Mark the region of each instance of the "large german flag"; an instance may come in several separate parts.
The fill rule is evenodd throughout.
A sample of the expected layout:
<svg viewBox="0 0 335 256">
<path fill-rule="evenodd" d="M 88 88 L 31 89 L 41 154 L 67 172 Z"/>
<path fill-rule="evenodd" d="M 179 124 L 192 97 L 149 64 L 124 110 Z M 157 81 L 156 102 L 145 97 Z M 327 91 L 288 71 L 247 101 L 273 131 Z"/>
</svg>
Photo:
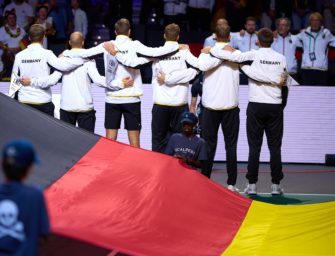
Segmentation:
<svg viewBox="0 0 335 256">
<path fill-rule="evenodd" d="M 91 134 L 45 115 L 0 94 L 1 145 L 10 139 L 20 137 L 28 138 L 36 145 L 42 164 L 35 169 L 29 181 L 44 186 L 51 221 L 52 233 L 86 242 L 108 250 L 113 250 L 132 255 L 168 256 L 227 255 L 335 255 L 335 202 L 300 206 L 280 206 L 258 202 L 229 191 L 186 166 L 181 161 L 165 155 L 133 147 Z M 55 255 L 61 255 L 57 251 L 60 247 L 53 247 Z"/>
</svg>

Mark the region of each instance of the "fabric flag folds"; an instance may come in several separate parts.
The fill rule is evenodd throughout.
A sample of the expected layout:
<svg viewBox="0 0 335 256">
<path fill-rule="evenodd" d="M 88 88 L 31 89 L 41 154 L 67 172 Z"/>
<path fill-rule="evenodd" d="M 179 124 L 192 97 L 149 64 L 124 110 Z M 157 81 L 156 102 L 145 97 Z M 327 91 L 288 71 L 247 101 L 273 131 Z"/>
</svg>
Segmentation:
<svg viewBox="0 0 335 256">
<path fill-rule="evenodd" d="M 334 255 L 335 247 L 335 202 L 296 206 L 281 206 L 258 202 L 228 190 L 222 186 L 208 179 L 173 157 L 122 144 L 87 132 L 64 123 L 17 102 L 0 93 L 1 146 L 12 138 L 24 137 L 32 141 L 43 163 L 33 170 L 29 183 L 39 183 L 44 189 L 53 233 L 82 241 L 110 250 L 114 250 L 131 255 L 165 256 L 170 255 L 178 256 L 245 255 L 302 255 L 306 256 L 319 255 Z"/>
</svg>

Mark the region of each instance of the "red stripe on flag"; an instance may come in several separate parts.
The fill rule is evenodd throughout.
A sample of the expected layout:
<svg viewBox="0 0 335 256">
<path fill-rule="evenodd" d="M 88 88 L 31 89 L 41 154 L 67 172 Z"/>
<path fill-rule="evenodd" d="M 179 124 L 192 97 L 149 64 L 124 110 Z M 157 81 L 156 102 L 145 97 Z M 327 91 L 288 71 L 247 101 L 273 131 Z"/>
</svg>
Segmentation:
<svg viewBox="0 0 335 256">
<path fill-rule="evenodd" d="M 191 169 L 179 160 L 169 156 L 133 147 L 109 140 L 102 137 L 95 146 L 60 179 L 45 191 L 53 232 L 126 253 L 138 255 L 182 256 L 219 255 L 229 246 L 244 220 L 252 200 L 230 191 L 199 173 Z"/>
</svg>

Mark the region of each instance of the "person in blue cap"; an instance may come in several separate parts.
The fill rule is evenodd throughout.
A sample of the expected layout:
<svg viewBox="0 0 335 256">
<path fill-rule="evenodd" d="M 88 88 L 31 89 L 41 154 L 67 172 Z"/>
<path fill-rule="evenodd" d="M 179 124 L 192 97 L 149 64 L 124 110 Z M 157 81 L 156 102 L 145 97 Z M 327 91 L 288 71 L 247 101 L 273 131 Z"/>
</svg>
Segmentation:
<svg viewBox="0 0 335 256">
<path fill-rule="evenodd" d="M 195 135 L 195 127 L 198 122 L 196 115 L 191 112 L 183 112 L 181 118 L 183 133 L 179 133 L 173 134 L 170 138 L 167 146 L 164 153 L 170 155 L 182 160 L 184 162 L 194 168 L 202 168 L 202 162 L 207 159 L 207 153 L 206 144 L 204 140 Z"/>
<path fill-rule="evenodd" d="M 42 190 L 36 187 L 23 184 L 22 182 L 27 178 L 32 168 L 34 163 L 39 163 L 39 160 L 31 143 L 24 139 L 18 139 L 8 142 L 4 147 L 2 153 L 2 170 L 4 174 L 4 183 L 0 183 L 0 255 L 13 255 L 17 256 L 26 255 L 38 255 L 38 249 L 39 243 L 44 241 L 50 228 L 47 211 Z"/>
</svg>

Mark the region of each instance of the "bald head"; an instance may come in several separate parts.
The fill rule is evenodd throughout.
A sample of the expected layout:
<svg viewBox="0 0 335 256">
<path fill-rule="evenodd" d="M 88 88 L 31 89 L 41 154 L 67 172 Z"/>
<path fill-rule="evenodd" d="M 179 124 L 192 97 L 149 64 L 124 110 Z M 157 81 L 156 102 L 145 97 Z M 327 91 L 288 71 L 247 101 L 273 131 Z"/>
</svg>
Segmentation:
<svg viewBox="0 0 335 256">
<path fill-rule="evenodd" d="M 84 39 L 82 33 L 78 32 L 73 32 L 70 37 L 70 39 L 69 43 L 72 48 L 82 48 L 84 44 Z"/>
<path fill-rule="evenodd" d="M 221 18 L 217 20 L 217 25 L 228 25 L 228 21 L 224 18 Z"/>
</svg>

